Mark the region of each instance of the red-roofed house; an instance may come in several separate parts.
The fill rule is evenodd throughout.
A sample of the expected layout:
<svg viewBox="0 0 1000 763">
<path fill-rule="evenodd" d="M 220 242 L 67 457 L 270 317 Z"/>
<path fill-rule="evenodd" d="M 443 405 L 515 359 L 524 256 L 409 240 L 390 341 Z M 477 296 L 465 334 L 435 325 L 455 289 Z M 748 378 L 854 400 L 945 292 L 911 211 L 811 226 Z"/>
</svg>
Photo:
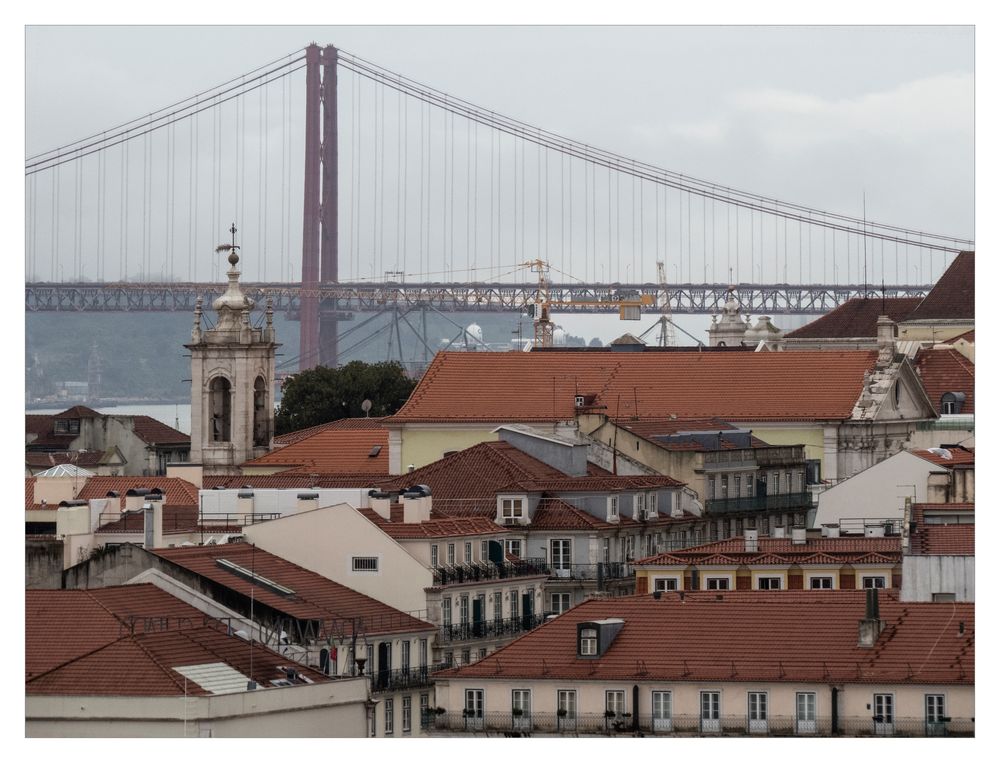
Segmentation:
<svg viewBox="0 0 1000 763">
<path fill-rule="evenodd" d="M 975 516 L 973 503 L 915 504 L 910 507 L 904 542 L 905 554 L 903 558 L 901 599 L 905 601 L 975 602 Z"/>
<path fill-rule="evenodd" d="M 435 717 L 435 730 L 444 735 L 483 733 L 674 735 L 780 735 L 917 736 L 974 734 L 974 610 L 971 604 L 902 603 L 889 591 L 763 591 L 759 592 L 681 592 L 588 601 L 472 665 L 438 673 L 436 683 L 437 702 L 447 711 Z"/>
<path fill-rule="evenodd" d="M 899 325 L 899 338 L 903 341 L 913 340 L 937 342 L 943 342 L 974 329 L 975 313 L 975 251 L 959 253 L 921 303 Z"/>
<path fill-rule="evenodd" d="M 32 469 L 39 464 L 39 454 L 53 453 L 58 458 L 66 457 L 70 463 L 78 463 L 80 458 L 93 458 L 88 454 L 102 454 L 95 473 L 113 475 L 165 475 L 167 464 L 187 462 L 190 449 L 190 436 L 148 416 L 134 415 L 103 414 L 84 406 L 75 406 L 66 411 L 50 415 L 33 414 L 26 416 L 26 435 L 27 467 Z M 71 457 L 73 453 L 78 454 L 76 460 Z"/>
<path fill-rule="evenodd" d="M 30 737 L 241 737 L 366 736 L 366 682 L 358 678 L 333 679 L 272 650 L 233 634 L 229 625 L 150 583 L 85 590 L 27 591 L 25 604 L 26 644 L 26 735 Z"/>
<path fill-rule="evenodd" d="M 240 468 L 245 476 L 283 473 L 334 475 L 346 474 L 351 475 L 369 474 L 379 478 L 389 476 L 388 431 L 377 420 L 365 419 L 367 426 L 349 426 L 337 422 L 313 428 L 292 441 L 260 457 L 243 463 Z"/>
<path fill-rule="evenodd" d="M 404 472 L 409 465 L 420 466 L 468 445 L 496 438 L 497 425 L 521 423 L 552 431 L 578 424 L 581 431 L 594 431 L 608 418 L 717 418 L 749 429 L 766 442 L 777 445 L 805 445 L 808 458 L 821 461 L 822 478 L 842 478 L 901 450 L 918 422 L 935 416 L 910 364 L 887 349 L 885 353 L 871 351 L 729 352 L 620 352 L 438 353 L 404 407 L 384 421 L 389 431 L 390 473 Z"/>
</svg>

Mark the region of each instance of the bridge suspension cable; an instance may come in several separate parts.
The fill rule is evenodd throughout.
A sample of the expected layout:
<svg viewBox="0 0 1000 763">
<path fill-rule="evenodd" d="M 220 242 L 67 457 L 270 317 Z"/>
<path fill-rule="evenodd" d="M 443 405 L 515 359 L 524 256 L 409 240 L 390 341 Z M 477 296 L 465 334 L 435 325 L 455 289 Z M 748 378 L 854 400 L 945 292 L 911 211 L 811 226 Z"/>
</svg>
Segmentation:
<svg viewBox="0 0 1000 763">
<path fill-rule="evenodd" d="M 451 112 L 474 122 L 607 169 L 725 204 L 818 227 L 900 243 L 922 249 L 956 252 L 974 248 L 974 241 L 875 222 L 861 218 L 830 212 L 745 191 L 664 169 L 603 149 L 598 148 L 478 106 L 389 70 L 354 54 L 341 50 L 337 58 L 340 66 L 358 75 L 399 91 L 422 102 Z"/>
</svg>

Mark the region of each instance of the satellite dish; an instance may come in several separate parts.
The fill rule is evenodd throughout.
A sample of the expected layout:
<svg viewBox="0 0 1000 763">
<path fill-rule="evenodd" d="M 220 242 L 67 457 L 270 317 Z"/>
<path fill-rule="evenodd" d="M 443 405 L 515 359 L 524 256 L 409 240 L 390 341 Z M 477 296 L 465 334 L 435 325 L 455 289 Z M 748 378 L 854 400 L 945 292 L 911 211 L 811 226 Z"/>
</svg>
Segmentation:
<svg viewBox="0 0 1000 763">
<path fill-rule="evenodd" d="M 364 399 L 361 405 L 361 408 L 367 417 L 372 407 L 372 402 L 368 399 Z"/>
</svg>

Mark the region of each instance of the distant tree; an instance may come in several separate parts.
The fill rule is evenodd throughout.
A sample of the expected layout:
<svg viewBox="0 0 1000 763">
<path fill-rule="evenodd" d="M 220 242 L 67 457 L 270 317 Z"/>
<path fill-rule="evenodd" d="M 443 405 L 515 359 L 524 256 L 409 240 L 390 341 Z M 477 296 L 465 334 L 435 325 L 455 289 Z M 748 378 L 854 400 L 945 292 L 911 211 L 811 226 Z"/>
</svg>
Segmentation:
<svg viewBox="0 0 1000 763">
<path fill-rule="evenodd" d="M 577 336 L 573 335 L 566 335 L 566 347 L 582 347 L 586 346 L 586 340 L 582 337 Z"/>
<path fill-rule="evenodd" d="M 604 346 L 602 342 L 598 337 L 593 337 L 590 341 L 588 345 L 590 347 L 602 347 Z"/>
<path fill-rule="evenodd" d="M 359 361 L 354 361 L 335 369 L 322 366 L 301 372 L 289 378 L 283 385 L 282 400 L 276 413 L 275 428 L 278 435 L 345 418 L 366 416 L 361 406 L 365 399 L 373 403 L 369 415 L 382 416 L 394 414 L 406 401 L 417 383 L 408 377 L 397 362 L 384 362 L 369 364 Z"/>
</svg>

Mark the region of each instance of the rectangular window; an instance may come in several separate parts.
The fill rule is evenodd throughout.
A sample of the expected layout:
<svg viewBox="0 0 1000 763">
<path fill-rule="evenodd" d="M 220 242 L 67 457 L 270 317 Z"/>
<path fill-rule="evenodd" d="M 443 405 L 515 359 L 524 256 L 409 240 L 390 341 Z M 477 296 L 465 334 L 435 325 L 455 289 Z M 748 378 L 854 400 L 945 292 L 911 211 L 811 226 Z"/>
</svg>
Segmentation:
<svg viewBox="0 0 1000 763">
<path fill-rule="evenodd" d="M 625 698 L 625 690 L 606 690 L 606 712 L 614 713 L 615 717 L 619 717 L 626 711 Z"/>
<path fill-rule="evenodd" d="M 411 733 L 411 710 L 412 700 L 410 696 L 404 696 L 402 699 L 402 733 L 407 734 Z"/>
<path fill-rule="evenodd" d="M 890 735 L 894 733 L 894 696 L 891 694 L 874 694 L 873 717 L 876 735 Z"/>
<path fill-rule="evenodd" d="M 425 693 L 422 693 L 419 698 L 420 708 L 421 728 L 427 728 L 429 721 L 429 694 Z"/>
<path fill-rule="evenodd" d="M 352 571 L 357 572 L 378 572 L 378 557 L 352 557 Z"/>
<path fill-rule="evenodd" d="M 654 591 L 675 591 L 679 589 L 679 580 L 675 576 L 670 578 L 658 578 L 654 579 Z"/>
<path fill-rule="evenodd" d="M 426 667 L 428 663 L 428 639 L 421 639 L 419 647 L 420 649 L 419 660 L 420 658 L 420 667 Z"/>
<path fill-rule="evenodd" d="M 608 514 L 609 518 L 614 518 L 618 517 L 619 513 L 618 502 L 619 500 L 617 495 L 613 495 L 608 497 Z"/>
<path fill-rule="evenodd" d="M 456 560 L 455 551 L 455 544 L 450 542 L 447 546 L 447 564 L 450 566 L 454 566 Z"/>
<path fill-rule="evenodd" d="M 487 655 L 487 649 L 484 647 L 479 649 L 478 657 L 480 660 L 484 659 Z"/>
<path fill-rule="evenodd" d="M 932 594 L 932 601 L 937 602 L 956 602 L 956 594 L 954 593 L 936 592 Z"/>
<path fill-rule="evenodd" d="M 648 510 L 651 516 L 652 515 L 657 513 L 657 494 L 654 492 L 649 493 L 647 498 Z"/>
<path fill-rule="evenodd" d="M 502 590 L 495 590 L 493 593 L 493 608 L 494 620 L 498 622 L 503 619 L 503 594 Z"/>
<path fill-rule="evenodd" d="M 886 587 L 885 576 L 864 576 L 862 579 L 862 587 L 866 589 L 872 588 L 881 589 Z"/>
<path fill-rule="evenodd" d="M 441 603 L 442 621 L 442 625 L 446 626 L 450 626 L 452 621 L 452 601 L 450 597 L 443 597 Z"/>
<path fill-rule="evenodd" d="M 564 720 L 575 720 L 577 715 L 577 694 L 576 690 L 558 690 L 557 695 L 557 715 Z"/>
<path fill-rule="evenodd" d="M 725 499 L 729 497 L 728 492 L 728 475 L 721 475 L 721 485 L 720 498 Z"/>
<path fill-rule="evenodd" d="M 470 542 L 464 542 L 464 561 L 468 564 L 472 563 L 473 559 L 473 544 Z"/>
<path fill-rule="evenodd" d="M 816 694 L 813 692 L 798 692 L 796 695 L 796 729 L 797 733 L 815 733 L 817 729 L 816 726 Z"/>
<path fill-rule="evenodd" d="M 716 478 L 712 477 L 707 480 L 708 486 L 708 499 L 711 500 L 716 498 L 715 479 Z"/>
<path fill-rule="evenodd" d="M 701 730 L 707 732 L 715 732 L 720 730 L 720 692 L 714 691 L 704 691 L 700 693 L 700 712 Z"/>
<path fill-rule="evenodd" d="M 510 617 L 513 621 L 520 617 L 520 593 L 517 588 L 510 590 Z"/>
<path fill-rule="evenodd" d="M 767 732 L 767 694 L 764 692 L 748 692 L 748 731 L 752 733 Z"/>
<path fill-rule="evenodd" d="M 384 702 L 384 730 L 385 736 L 392 736 L 393 734 L 394 713 L 393 700 L 387 698 Z"/>
<path fill-rule="evenodd" d="M 480 561 L 485 562 L 489 560 L 489 540 L 482 540 L 481 543 L 480 557 Z"/>
<path fill-rule="evenodd" d="M 735 497 L 739 497 L 741 495 L 742 479 L 742 475 L 737 475 L 734 477 Z"/>
<path fill-rule="evenodd" d="M 463 626 L 469 622 L 469 594 L 462 594 L 459 598 L 459 608 L 460 622 Z"/>
<path fill-rule="evenodd" d="M 610 563 L 610 539 L 607 537 L 603 537 L 603 551 L 602 556 L 605 563 Z"/>
<path fill-rule="evenodd" d="M 409 671 L 410 667 L 410 663 L 411 641 L 404 639 L 401 643 L 401 670 L 405 671 Z"/>
<path fill-rule="evenodd" d="M 828 576 L 821 577 L 811 577 L 809 580 L 809 585 L 810 589 L 833 589 L 833 578 Z"/>
<path fill-rule="evenodd" d="M 597 629 L 585 628 L 580 631 L 579 653 L 583 656 L 593 656 L 597 655 Z"/>
<path fill-rule="evenodd" d="M 945 696 L 942 694 L 929 694 L 925 696 L 925 712 L 926 732 L 928 736 L 940 736 L 945 734 Z"/>
<path fill-rule="evenodd" d="M 481 726 L 484 713 L 484 691 L 480 689 L 465 689 L 465 704 L 464 713 L 467 725 Z"/>
<path fill-rule="evenodd" d="M 530 724 L 531 704 L 531 692 L 527 689 L 514 689 L 512 692 L 512 703 L 511 708 L 515 727 Z"/>
<path fill-rule="evenodd" d="M 430 563 L 432 567 L 439 567 L 438 545 L 433 543 L 430 547 Z"/>
<path fill-rule="evenodd" d="M 786 472 L 786 493 L 792 493 L 792 472 Z"/>
<path fill-rule="evenodd" d="M 562 577 L 568 577 L 571 567 L 571 548 L 569 539 L 554 539 L 550 541 L 551 551 L 551 565 L 557 576 Z"/>
<path fill-rule="evenodd" d="M 653 727 L 654 731 L 670 731 L 672 724 L 672 693 L 669 691 L 652 691 L 652 709 Z"/>
<path fill-rule="evenodd" d="M 759 577 L 757 581 L 758 585 L 757 586 L 758 590 L 781 590 L 781 577 Z"/>
<path fill-rule="evenodd" d="M 504 541 L 505 545 L 505 552 L 516 557 L 521 558 L 521 539 L 508 539 Z"/>
<path fill-rule="evenodd" d="M 729 590 L 729 578 L 706 578 L 706 590 Z"/>
<path fill-rule="evenodd" d="M 771 480 L 770 489 L 771 494 L 779 494 L 779 484 L 780 472 L 772 472 L 770 476 L 771 476 Z"/>
<path fill-rule="evenodd" d="M 523 517 L 523 499 L 518 498 L 516 499 L 501 499 L 501 518 L 512 518 L 517 519 Z"/>
<path fill-rule="evenodd" d="M 561 593 L 552 593 L 550 599 L 551 605 L 550 610 L 552 613 L 559 614 L 569 609 L 571 605 L 570 600 L 571 596 L 569 592 L 565 592 Z"/>
<path fill-rule="evenodd" d="M 636 510 L 636 517 L 640 517 L 645 515 L 646 509 L 646 495 L 642 493 L 635 494 Z"/>
<path fill-rule="evenodd" d="M 753 497 L 754 482 L 755 482 L 754 478 L 752 474 L 746 474 L 746 497 Z"/>
<path fill-rule="evenodd" d="M 471 663 L 471 649 L 462 649 L 462 664 L 467 665 Z"/>
</svg>

